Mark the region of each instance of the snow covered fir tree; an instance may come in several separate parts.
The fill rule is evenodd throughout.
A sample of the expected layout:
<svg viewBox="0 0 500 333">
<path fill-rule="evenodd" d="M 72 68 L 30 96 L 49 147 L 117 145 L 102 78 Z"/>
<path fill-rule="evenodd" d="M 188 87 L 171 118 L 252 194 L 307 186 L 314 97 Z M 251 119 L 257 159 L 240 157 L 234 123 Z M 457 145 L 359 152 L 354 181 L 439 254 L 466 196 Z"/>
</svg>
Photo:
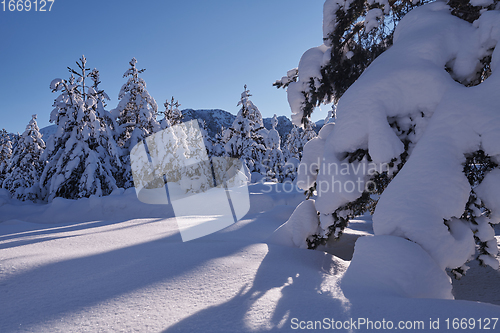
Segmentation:
<svg viewBox="0 0 500 333">
<path fill-rule="evenodd" d="M 6 175 L 6 170 L 8 166 L 9 161 L 12 155 L 12 149 L 13 147 L 11 139 L 5 129 L 0 130 L 0 186 L 3 181 Z"/>
<path fill-rule="evenodd" d="M 110 112 L 117 120 L 118 125 L 117 132 L 117 142 L 122 151 L 121 161 L 125 169 L 120 177 L 117 178 L 117 182 L 120 187 L 128 188 L 132 186 L 133 182 L 130 166 L 130 151 L 136 144 L 148 136 L 156 132 L 160 129 L 160 125 L 156 119 L 158 114 L 158 108 L 156 102 L 150 95 L 146 88 L 146 82 L 138 76 L 146 70 L 136 68 L 137 61 L 134 57 L 129 63 L 130 67 L 122 76 L 128 80 L 121 88 L 118 96 L 119 102 L 118 106 Z"/>
<path fill-rule="evenodd" d="M 100 72 L 96 69 L 92 70 L 86 66 L 86 60 L 83 56 L 77 63 L 79 71 L 68 67 L 71 75 L 68 80 L 56 79 L 51 82 L 51 91 L 60 93 L 54 102 L 51 120 L 57 127 L 54 134 L 47 137 L 46 150 L 40 141 L 40 148 L 26 148 L 24 142 L 17 152 L 33 149 L 42 155 L 33 157 L 34 168 L 39 174 L 30 169 L 31 175 L 24 185 L 39 189 L 28 196 L 11 194 L 21 200 L 39 200 L 51 202 L 55 197 L 74 199 L 88 197 L 92 195 L 103 196 L 109 195 L 115 188 L 128 188 L 134 184 L 129 159 L 132 142 L 145 140 L 157 131 L 172 128 L 173 132 L 168 132 L 168 146 L 158 148 L 167 153 L 160 155 L 170 159 L 171 171 L 168 176 L 172 181 L 180 182 L 182 169 L 180 162 L 192 155 L 190 141 L 199 142 L 197 136 L 201 134 L 208 156 L 247 157 L 256 179 L 293 180 L 296 175 L 296 162 L 292 168 L 286 166 L 286 162 L 280 147 L 283 138 L 278 131 L 278 117 L 268 118 L 272 129 L 266 130 L 261 113 L 249 99 L 250 94 L 246 88 L 238 105 L 241 109 L 238 116 L 233 116 L 231 123 L 246 126 L 247 132 L 242 131 L 243 140 L 235 137 L 234 142 L 247 145 L 240 151 L 247 155 L 228 154 L 225 149 L 230 146 L 223 139 L 223 135 L 231 137 L 236 133 L 233 127 L 226 129 L 219 124 L 220 131 L 213 138 L 209 135 L 205 121 L 198 119 L 199 131 L 192 132 L 190 127 L 176 125 L 183 124 L 183 113 L 179 110 L 180 104 L 174 99 L 166 102 L 163 118 L 157 121 L 154 100 L 145 89 L 145 83 L 138 75 L 144 71 L 135 67 L 135 58 L 130 62 L 131 67 L 125 74 L 128 80 L 121 90 L 118 107 L 109 112 L 104 109 L 109 98 L 100 87 Z M 16 136 L 4 131 L 2 142 L 2 182 L 8 175 L 9 181 L 4 187 L 13 191 L 21 185 L 12 183 L 21 175 L 13 171 L 17 168 L 14 163 L 8 168 L 13 149 L 18 145 L 13 142 Z M 37 143 L 37 130 L 32 129 L 29 135 Z M 94 166 L 95 173 L 90 175 Z M 30 128 L 36 126 L 30 122 Z"/>
<path fill-rule="evenodd" d="M 304 125 L 300 127 L 294 125 L 291 132 L 287 136 L 285 143 L 285 152 L 286 158 L 295 158 L 300 160 L 302 158 L 303 150 L 305 144 L 316 137 L 318 137 L 313 127 L 314 125 L 310 120 L 306 120 Z"/>
<path fill-rule="evenodd" d="M 267 169 L 267 175 L 270 179 L 275 181 L 282 182 L 285 178 L 285 159 L 281 149 L 280 144 L 281 139 L 278 132 L 276 128 L 278 124 L 278 119 L 276 113 L 272 119 L 272 127 L 267 136 L 267 149 L 264 162 Z"/>
<path fill-rule="evenodd" d="M 311 49 L 304 53 L 298 67 L 288 71 L 287 75 L 278 80 L 273 84 L 278 88 L 287 88 L 288 99 L 292 112 L 292 119 L 295 124 L 306 121 L 311 115 L 315 107 L 323 103 L 337 102 L 343 94 L 358 78 L 374 59 L 392 45 L 395 28 L 404 15 L 416 7 L 428 2 L 427 0 L 420 1 L 400 0 L 392 2 L 355 0 L 350 2 L 334 1 L 325 1 L 324 5 L 323 36 L 324 44 Z"/>
<path fill-rule="evenodd" d="M 311 120 L 307 120 L 300 126 L 293 125 L 292 129 L 285 139 L 282 151 L 283 151 L 283 157 L 286 162 L 283 168 L 284 178 L 293 181 L 296 179 L 299 165 L 303 154 L 303 149 L 307 142 L 317 137 L 316 131 L 314 129 L 315 125 Z"/>
<path fill-rule="evenodd" d="M 40 198 L 40 194 L 39 180 L 44 164 L 40 157 L 45 148 L 45 144 L 40 133 L 36 120 L 37 116 L 33 115 L 25 131 L 19 138 L 10 158 L 4 170 L 5 174 L 5 178 L 0 187 L 7 189 L 11 193 L 12 197 L 21 200 L 28 200 L 35 201 Z"/>
<path fill-rule="evenodd" d="M 267 172 L 263 162 L 265 157 L 266 149 L 265 135 L 267 134 L 263 124 L 262 116 L 258 108 L 252 102 L 249 98 L 251 96 L 245 84 L 241 98 L 237 105 L 241 107 L 231 127 L 227 128 L 222 135 L 222 139 L 224 144 L 224 150 L 229 157 L 241 159 L 245 161 L 250 172 L 255 172 L 263 174 Z"/>
<path fill-rule="evenodd" d="M 456 2 L 433 2 L 412 10 L 397 25 L 395 30 L 388 35 L 392 46 L 375 59 L 366 56 L 366 44 L 345 31 L 365 31 L 357 35 L 369 39 L 372 29 L 380 29 L 387 21 L 383 16 L 393 10 L 385 5 L 378 9 L 369 9 L 364 2 L 355 1 L 347 8 L 333 0 L 326 0 L 324 7 L 324 45 L 307 51 L 303 56 L 295 75 L 284 77 L 277 85 L 288 86 L 287 92 L 295 124 L 306 122 L 317 103 L 338 102 L 335 123 L 326 124 L 315 138 L 305 146 L 298 179 L 298 185 L 316 195 L 299 206 L 279 232 L 295 246 L 314 248 L 332 238 L 340 237 L 349 220 L 370 208 L 374 209 L 373 220 L 374 237 L 359 239 L 350 266 L 343 279 L 344 286 L 389 288 L 400 295 L 414 297 L 453 298 L 447 269 L 460 278 L 467 270 L 467 262 L 476 257 L 482 264 L 498 270 L 498 248 L 493 225 L 500 222 L 499 161 L 500 128 L 498 88 L 500 84 L 498 70 L 500 55 L 500 14 L 496 0 L 482 3 Z M 369 43 L 368 52 L 389 45 Z M 358 54 L 369 61 L 354 66 Z M 352 16 L 352 9 L 357 6 L 362 16 Z M 339 66 L 346 66 L 347 71 L 331 71 Z M 344 73 L 344 80 L 335 79 L 339 73 Z"/>
<path fill-rule="evenodd" d="M 114 176 L 121 165 L 119 158 L 120 149 L 116 145 L 112 132 L 108 129 L 102 102 L 107 96 L 103 91 L 98 89 L 98 76 L 95 70 L 90 70 L 86 65 L 86 59 L 83 55 L 77 62 L 78 70 L 68 68 L 71 74 L 69 79 L 54 79 L 50 86 L 53 92 L 61 93 L 55 100 L 51 114 L 50 120 L 58 126 L 56 133 L 51 136 L 41 157 L 46 163 L 40 178 L 41 196 L 44 200 L 51 201 L 56 197 L 71 199 L 83 198 L 92 195 L 100 196 L 109 194 L 117 188 Z"/>
</svg>

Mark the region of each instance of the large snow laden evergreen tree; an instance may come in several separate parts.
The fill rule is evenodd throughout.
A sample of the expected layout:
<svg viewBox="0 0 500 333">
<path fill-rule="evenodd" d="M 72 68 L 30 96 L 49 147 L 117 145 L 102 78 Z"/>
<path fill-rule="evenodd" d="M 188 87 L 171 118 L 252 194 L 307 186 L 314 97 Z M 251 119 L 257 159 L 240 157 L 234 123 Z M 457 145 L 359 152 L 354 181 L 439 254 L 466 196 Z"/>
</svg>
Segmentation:
<svg viewBox="0 0 500 333">
<path fill-rule="evenodd" d="M 6 177 L 3 182 L 2 187 L 10 191 L 13 198 L 21 200 L 27 200 L 36 201 L 40 196 L 39 179 L 43 169 L 44 164 L 40 157 L 46 147 L 36 121 L 37 116 L 33 115 L 23 134 L 19 138 L 16 146 L 13 152 L 6 169 Z"/>
<path fill-rule="evenodd" d="M 132 174 L 130 164 L 130 150 L 139 142 L 160 129 L 160 124 L 156 121 L 158 110 L 156 102 L 150 95 L 146 88 L 146 82 L 138 76 L 146 70 L 136 68 L 137 61 L 134 57 L 129 63 L 130 67 L 122 76 L 128 80 L 122 87 L 118 95 L 119 103 L 116 109 L 111 111 L 112 115 L 117 118 L 118 128 L 117 142 L 123 150 L 122 154 L 123 173 L 117 179 L 119 187 L 128 188 L 133 186 Z"/>
<path fill-rule="evenodd" d="M 59 79 L 53 80 L 50 86 L 53 92 L 60 92 L 54 103 L 54 108 L 51 114 L 50 121 L 55 123 L 58 127 L 57 131 L 48 141 L 41 159 L 47 161 L 40 179 L 40 185 L 42 189 L 42 198 L 51 202 L 56 196 L 71 199 L 87 197 L 94 195 L 100 196 L 107 195 L 117 188 L 114 176 L 120 167 L 119 157 L 120 153 L 108 124 L 111 118 L 110 114 L 105 111 L 102 102 L 109 97 L 98 86 L 99 73 L 86 67 L 86 59 L 83 55 L 77 62 L 78 70 L 68 68 L 71 74 L 69 80 Z"/>
<path fill-rule="evenodd" d="M 483 264 L 498 269 L 498 246 L 492 225 L 500 222 L 500 98 L 498 91 L 500 84 L 500 49 L 497 45 L 500 39 L 500 13 L 497 2 L 487 1 L 481 3 L 435 2 L 413 10 L 399 23 L 394 34 L 394 45 L 375 60 L 338 101 L 336 124 L 327 124 L 316 138 L 306 145 L 299 181 L 304 189 L 316 187 L 317 198 L 301 204 L 278 233 L 286 235 L 291 233 L 290 242 L 298 246 L 313 248 L 329 237 L 338 237 L 351 217 L 364 212 L 366 202 L 375 191 L 381 194 L 373 216 L 374 236 L 358 239 L 353 259 L 343 281 L 344 286 L 375 286 L 406 296 L 452 298 L 450 280 L 444 269 L 451 269 L 457 278 L 467 270 L 466 262 L 475 257 Z M 471 10 L 464 15 L 464 8 Z"/>
<path fill-rule="evenodd" d="M 245 160 L 248 168 L 250 172 L 266 173 L 266 169 L 263 163 L 265 156 L 266 148 L 264 132 L 265 130 L 261 113 L 249 98 L 251 96 L 245 84 L 241 98 L 237 105 L 241 107 L 231 127 L 225 130 L 222 137 L 226 154 L 230 157 Z"/>
<path fill-rule="evenodd" d="M 324 43 L 318 47 L 312 48 L 303 54 L 298 67 L 289 71 L 286 76 L 274 83 L 277 88 L 287 88 L 288 99 L 292 112 L 292 122 L 297 125 L 305 123 L 317 105 L 337 102 L 343 94 L 370 64 L 374 59 L 392 45 L 394 30 L 397 24 L 406 13 L 429 0 L 399 0 L 395 1 L 379 0 L 372 1 L 358 0 L 351 1 L 339 0 L 327 0 L 324 4 L 323 37 Z"/>
</svg>

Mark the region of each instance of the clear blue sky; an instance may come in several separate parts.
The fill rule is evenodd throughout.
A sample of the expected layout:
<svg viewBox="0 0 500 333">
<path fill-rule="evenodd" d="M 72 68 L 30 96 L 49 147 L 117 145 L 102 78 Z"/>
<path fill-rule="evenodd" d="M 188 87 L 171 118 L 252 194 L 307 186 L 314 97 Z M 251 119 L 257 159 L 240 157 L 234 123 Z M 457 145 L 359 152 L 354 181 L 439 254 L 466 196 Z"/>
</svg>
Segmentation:
<svg viewBox="0 0 500 333">
<path fill-rule="evenodd" d="M 245 83 L 251 91 L 253 102 L 267 118 L 274 114 L 291 116 L 284 90 L 274 88 L 271 84 L 297 65 L 303 52 L 322 43 L 322 7 L 325 0 L 230 0 L 196 1 L 148 0 L 142 1 L 116 0 L 96 1 L 55 0 L 51 12 L 3 12 L 0 3 L 0 128 L 5 128 L 10 132 L 22 132 L 33 114 L 37 114 L 40 128 L 49 125 L 49 116 L 56 93 L 50 93 L 49 84 L 55 78 L 69 78 L 67 66 L 76 67 L 75 62 L 83 53 L 87 58 L 87 66 L 100 70 L 102 87 L 111 98 L 106 109 L 115 108 L 119 90 L 125 82 L 123 75 L 131 58 L 136 56 L 139 68 L 147 68 L 143 75 L 149 92 L 156 100 L 161 111 L 165 100 L 174 96 L 181 104 L 181 108 L 203 109 L 220 108 L 235 114 L 238 110 L 236 106 Z M 327 113 L 316 110 L 314 119 L 323 119 Z"/>
</svg>

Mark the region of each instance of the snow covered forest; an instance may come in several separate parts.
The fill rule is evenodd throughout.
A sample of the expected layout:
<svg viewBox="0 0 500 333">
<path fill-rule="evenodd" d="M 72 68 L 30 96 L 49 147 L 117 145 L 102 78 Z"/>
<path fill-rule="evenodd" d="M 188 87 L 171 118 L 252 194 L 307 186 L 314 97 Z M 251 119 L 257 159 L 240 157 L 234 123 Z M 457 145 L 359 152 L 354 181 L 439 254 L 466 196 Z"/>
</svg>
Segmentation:
<svg viewBox="0 0 500 333">
<path fill-rule="evenodd" d="M 49 84 L 55 98 L 50 118 L 52 130 L 39 130 L 34 114 L 22 135 L 0 131 L 0 292 L 7 301 L 0 303 L 0 332 L 154 331 L 159 332 L 253 332 L 337 329 L 344 332 L 421 330 L 432 331 L 500 329 L 500 73 L 500 1 L 496 0 L 374 0 L 325 0 L 323 15 L 323 44 L 305 51 L 297 66 L 273 84 L 285 90 L 291 110 L 291 123 L 283 116 L 264 119 L 245 84 L 241 96 L 232 97 L 239 112 L 235 116 L 221 110 L 183 110 L 173 96 L 160 107 L 148 91 L 135 58 L 130 61 L 115 109 L 107 105 L 109 97 L 100 87 L 100 75 L 82 55 L 66 79 L 56 78 Z M 187 238 L 181 223 L 191 226 L 219 223 L 217 229 Z M 227 215 L 215 201 L 212 189 L 220 189 L 229 202 Z M 330 109 L 317 124 L 310 119 L 322 104 Z M 171 199 L 177 195 L 187 202 L 182 215 Z M 248 197 L 248 207 L 237 203 Z"/>
<path fill-rule="evenodd" d="M 87 68 L 87 59 L 83 56 L 77 62 L 78 71 L 68 67 L 70 74 L 68 79 L 53 79 L 49 88 L 57 94 L 49 120 L 57 126 L 52 135 L 42 138 L 34 114 L 22 135 L 9 134 L 3 128 L 0 140 L 1 147 L 0 164 L 0 188 L 8 190 L 14 199 L 50 202 L 56 197 L 71 199 L 109 195 L 119 188 L 126 189 L 134 186 L 130 162 L 130 152 L 133 147 L 150 135 L 182 123 L 184 116 L 179 103 L 173 98 L 164 102 L 164 110 L 159 110 L 156 101 L 147 91 L 146 83 L 139 75 L 145 70 L 136 68 L 137 59 L 130 60 L 130 68 L 123 74 L 126 81 L 119 93 L 119 105 L 110 111 L 105 109 L 108 96 L 100 87 L 99 70 Z M 250 93 L 246 86 L 237 105 L 242 107 L 233 121 L 212 124 L 210 134 L 203 118 L 197 119 L 200 125 L 205 147 L 209 156 L 228 156 L 244 160 L 254 181 L 262 180 L 277 181 L 294 181 L 304 144 L 316 136 L 315 123 L 299 129 L 296 125 L 289 133 L 278 134 L 278 117 L 271 118 L 267 129 L 259 109 L 250 100 Z M 176 151 L 183 145 L 183 137 L 190 133 L 178 133 L 169 150 Z M 206 110 L 205 119 L 220 116 L 220 110 Z"/>
</svg>

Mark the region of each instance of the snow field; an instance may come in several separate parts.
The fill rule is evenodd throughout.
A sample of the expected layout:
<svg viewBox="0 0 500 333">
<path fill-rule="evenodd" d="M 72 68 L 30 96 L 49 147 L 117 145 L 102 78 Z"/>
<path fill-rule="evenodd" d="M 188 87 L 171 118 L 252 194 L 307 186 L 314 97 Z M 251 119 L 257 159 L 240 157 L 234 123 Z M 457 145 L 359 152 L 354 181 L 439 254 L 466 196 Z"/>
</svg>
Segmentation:
<svg viewBox="0 0 500 333">
<path fill-rule="evenodd" d="M 56 199 L 52 204 L 39 205 L 6 200 L 0 208 L 0 292 L 0 332 L 7 332 L 232 332 L 292 332 L 292 318 L 301 321 L 330 319 L 342 321 L 367 317 L 373 321 L 424 321 L 427 326 L 430 318 L 443 320 L 448 317 L 493 317 L 499 313 L 499 306 L 462 301 L 426 299 L 412 299 L 373 292 L 348 283 L 344 274 L 350 262 L 332 254 L 277 245 L 268 240 L 275 230 L 288 219 L 303 196 L 301 192 L 285 192 L 282 184 L 255 184 L 250 186 L 251 210 L 242 220 L 214 234 L 188 242 L 182 242 L 169 206 L 141 204 L 132 190 L 106 197 L 75 200 Z M 346 252 L 346 260 L 352 255 L 354 239 L 371 234 L 371 221 L 366 217 L 353 222 L 342 239 L 345 245 L 340 248 L 327 244 L 327 249 L 332 253 Z M 463 288 L 479 289 L 474 282 Z M 489 281 L 498 285 L 499 275 Z"/>
</svg>

